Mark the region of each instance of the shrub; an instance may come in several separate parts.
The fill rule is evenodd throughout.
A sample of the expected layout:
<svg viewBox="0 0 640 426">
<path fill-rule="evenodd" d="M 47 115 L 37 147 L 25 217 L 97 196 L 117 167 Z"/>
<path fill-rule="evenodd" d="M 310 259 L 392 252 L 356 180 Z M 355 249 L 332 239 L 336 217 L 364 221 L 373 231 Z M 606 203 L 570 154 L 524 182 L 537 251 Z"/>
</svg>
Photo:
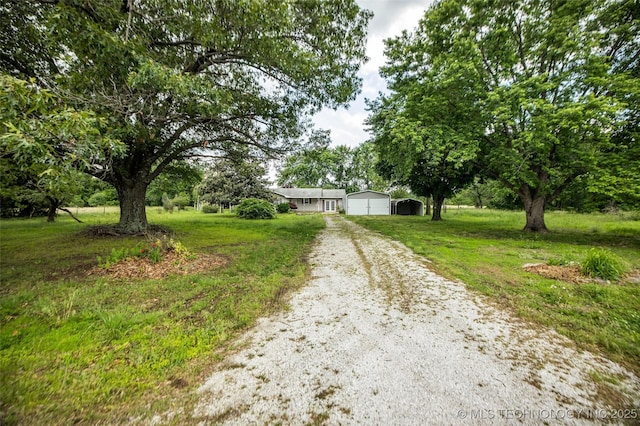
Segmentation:
<svg viewBox="0 0 640 426">
<path fill-rule="evenodd" d="M 278 213 L 288 213 L 290 210 L 291 209 L 289 203 L 287 202 L 283 202 L 285 203 L 280 203 L 276 205 L 276 209 Z"/>
<path fill-rule="evenodd" d="M 588 254 L 582 266 L 582 270 L 585 275 L 602 279 L 616 281 L 626 272 L 624 267 L 614 254 L 604 249 L 591 249 Z"/>
<path fill-rule="evenodd" d="M 162 196 L 162 199 L 163 209 L 171 213 L 173 212 L 175 206 L 173 202 L 168 196 L 165 192 Z"/>
<path fill-rule="evenodd" d="M 106 190 L 100 191 L 95 193 L 89 198 L 87 202 L 89 206 L 94 207 L 101 206 L 112 205 L 117 202 L 117 196 L 113 190 Z"/>
<path fill-rule="evenodd" d="M 271 219 L 275 218 L 275 209 L 269 201 L 250 198 L 242 201 L 237 207 L 237 213 L 238 217 L 248 219 Z"/>
<path fill-rule="evenodd" d="M 183 210 L 187 207 L 191 205 L 191 201 L 188 195 L 187 195 L 183 193 L 178 195 L 171 200 L 174 205 L 179 209 L 177 210 Z"/>
<path fill-rule="evenodd" d="M 206 204 L 202 206 L 202 212 L 205 213 L 218 213 L 219 211 L 219 207 L 216 205 L 214 205 Z"/>
</svg>

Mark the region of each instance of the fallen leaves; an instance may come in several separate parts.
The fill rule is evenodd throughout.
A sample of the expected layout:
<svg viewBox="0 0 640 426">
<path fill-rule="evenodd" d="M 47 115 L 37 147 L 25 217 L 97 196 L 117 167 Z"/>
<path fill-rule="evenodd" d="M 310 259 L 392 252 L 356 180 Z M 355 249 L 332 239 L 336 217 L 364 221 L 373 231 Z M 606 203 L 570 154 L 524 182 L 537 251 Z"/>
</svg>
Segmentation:
<svg viewBox="0 0 640 426">
<path fill-rule="evenodd" d="M 583 275 L 579 266 L 575 265 L 550 265 L 539 263 L 541 264 L 527 264 L 523 266 L 524 271 L 535 273 L 546 278 L 579 284 L 593 281 L 593 280 Z"/>
<path fill-rule="evenodd" d="M 223 256 L 212 254 L 205 254 L 195 255 L 186 259 L 175 252 L 171 252 L 164 254 L 161 260 L 156 263 L 152 263 L 150 259 L 142 257 L 136 257 L 123 260 L 107 268 L 96 266 L 89 271 L 89 275 L 105 276 L 117 279 L 162 279 L 172 275 L 186 275 L 195 274 L 208 271 L 223 266 L 227 263 L 227 259 Z"/>
</svg>

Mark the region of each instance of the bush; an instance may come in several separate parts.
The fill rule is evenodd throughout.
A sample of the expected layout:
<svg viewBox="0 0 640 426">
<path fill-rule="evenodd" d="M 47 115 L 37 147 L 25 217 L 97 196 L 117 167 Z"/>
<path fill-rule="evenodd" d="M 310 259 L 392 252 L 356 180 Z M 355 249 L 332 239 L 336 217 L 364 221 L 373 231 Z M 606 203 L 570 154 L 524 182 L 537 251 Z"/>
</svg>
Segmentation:
<svg viewBox="0 0 640 426">
<path fill-rule="evenodd" d="M 214 205 L 206 204 L 202 206 L 202 212 L 205 213 L 218 213 L 219 211 L 219 207 L 216 205 Z"/>
<path fill-rule="evenodd" d="M 583 273 L 591 277 L 595 277 L 607 280 L 617 281 L 625 272 L 625 268 L 612 252 L 602 249 L 591 249 L 587 257 L 582 266 Z"/>
<path fill-rule="evenodd" d="M 185 210 L 185 208 L 191 205 L 191 201 L 188 195 L 181 193 L 175 197 L 171 200 L 174 206 L 175 206 L 180 210 Z"/>
<path fill-rule="evenodd" d="M 166 193 L 164 193 L 162 197 L 162 201 L 163 209 L 171 213 L 173 212 L 175 206 L 172 200 L 170 199 Z"/>
<path fill-rule="evenodd" d="M 277 204 L 276 209 L 278 213 L 288 213 L 290 210 L 291 209 L 289 203 L 287 202 L 283 202 L 285 203 L 281 203 Z"/>
<path fill-rule="evenodd" d="M 105 190 L 94 193 L 88 200 L 87 204 L 92 207 L 111 205 L 117 205 L 117 200 L 118 202 L 117 195 L 115 190 Z"/>
<path fill-rule="evenodd" d="M 269 201 L 250 198 L 242 201 L 237 207 L 237 213 L 238 217 L 248 219 L 271 219 L 275 218 L 275 209 Z"/>
</svg>

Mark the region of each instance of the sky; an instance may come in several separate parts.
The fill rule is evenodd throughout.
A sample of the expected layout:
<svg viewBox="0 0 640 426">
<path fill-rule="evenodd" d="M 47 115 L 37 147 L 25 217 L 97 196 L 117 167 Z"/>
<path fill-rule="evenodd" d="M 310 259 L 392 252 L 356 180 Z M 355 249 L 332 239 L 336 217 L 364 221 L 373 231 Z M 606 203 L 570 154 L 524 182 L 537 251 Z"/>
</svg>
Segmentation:
<svg viewBox="0 0 640 426">
<path fill-rule="evenodd" d="M 346 145 L 352 147 L 358 146 L 370 137 L 365 128 L 364 121 L 368 114 L 365 108 L 365 99 L 375 99 L 379 92 L 384 92 L 386 88 L 385 80 L 380 77 L 378 73 L 379 67 L 385 63 L 383 40 L 401 34 L 402 30 L 412 31 L 417 25 L 419 20 L 433 0 L 356 0 L 360 7 L 372 11 L 374 15 L 369 22 L 369 31 L 367 39 L 367 55 L 370 59 L 360 70 L 359 75 L 362 79 L 362 90 L 355 101 L 346 108 L 342 108 L 337 110 L 325 109 L 316 115 L 313 120 L 316 128 L 331 130 L 332 145 Z"/>
</svg>

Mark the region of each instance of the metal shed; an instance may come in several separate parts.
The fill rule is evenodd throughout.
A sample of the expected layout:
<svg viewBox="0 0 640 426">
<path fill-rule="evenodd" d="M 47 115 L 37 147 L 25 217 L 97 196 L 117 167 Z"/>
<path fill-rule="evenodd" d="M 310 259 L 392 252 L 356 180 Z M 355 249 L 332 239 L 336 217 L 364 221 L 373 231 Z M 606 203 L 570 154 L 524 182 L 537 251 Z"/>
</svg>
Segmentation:
<svg viewBox="0 0 640 426">
<path fill-rule="evenodd" d="M 391 212 L 391 202 L 390 195 L 385 193 L 370 190 L 366 190 L 348 194 L 346 195 L 347 202 L 346 215 L 389 215 Z"/>
<path fill-rule="evenodd" d="M 399 215 L 413 215 L 424 216 L 424 203 L 420 200 L 409 198 L 393 200 L 392 199 L 391 204 L 392 214 Z"/>
</svg>

